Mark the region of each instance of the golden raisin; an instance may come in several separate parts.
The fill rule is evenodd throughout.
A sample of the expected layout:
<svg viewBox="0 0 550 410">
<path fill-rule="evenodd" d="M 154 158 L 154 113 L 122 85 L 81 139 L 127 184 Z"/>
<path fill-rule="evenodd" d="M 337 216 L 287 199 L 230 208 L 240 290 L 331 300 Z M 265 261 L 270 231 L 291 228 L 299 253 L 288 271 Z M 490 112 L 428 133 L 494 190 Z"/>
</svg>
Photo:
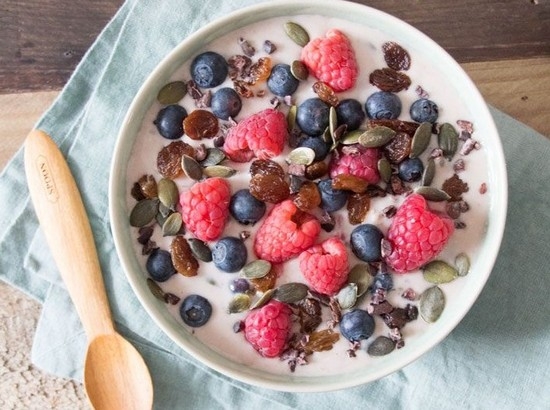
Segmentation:
<svg viewBox="0 0 550 410">
<path fill-rule="evenodd" d="M 294 204 L 302 211 L 310 211 L 318 207 L 321 203 L 321 197 L 317 186 L 318 185 L 311 181 L 304 181 L 300 189 L 293 199 Z"/>
<path fill-rule="evenodd" d="M 253 84 L 258 81 L 262 81 L 267 79 L 270 75 L 272 66 L 270 57 L 263 57 L 258 59 L 258 61 L 251 66 L 250 70 L 250 74 Z"/>
<path fill-rule="evenodd" d="M 250 173 L 253 177 L 258 174 L 265 175 L 276 175 L 283 179 L 285 178 L 285 172 L 283 168 L 277 162 L 270 160 L 261 159 L 257 159 L 252 162 L 250 166 Z"/>
<path fill-rule="evenodd" d="M 348 196 L 347 206 L 349 223 L 355 225 L 362 223 L 366 216 L 370 207 L 370 198 L 368 194 L 364 193 L 355 193 Z"/>
<path fill-rule="evenodd" d="M 277 268 L 274 264 L 269 272 L 264 276 L 260 278 L 254 278 L 249 280 L 253 285 L 257 291 L 264 292 L 274 288 L 278 277 L 278 272 Z"/>
<path fill-rule="evenodd" d="M 181 235 L 175 236 L 171 244 L 170 250 L 172 262 L 177 272 L 187 277 L 197 276 L 199 265 L 198 261 L 193 254 L 189 244 L 185 237 Z"/>
<path fill-rule="evenodd" d="M 195 149 L 190 145 L 182 141 L 174 141 L 161 149 L 157 156 L 157 170 L 164 178 L 174 179 L 183 174 L 183 170 L 181 166 L 181 160 L 183 155 L 187 155 L 194 158 L 195 153 Z"/>
<path fill-rule="evenodd" d="M 192 139 L 197 140 L 204 138 L 212 138 L 216 136 L 219 130 L 219 122 L 215 115 L 209 111 L 200 109 L 196 109 L 185 118 L 183 122 L 184 133 Z"/>
<path fill-rule="evenodd" d="M 317 81 L 312 86 L 313 90 L 318 96 L 321 100 L 330 105 L 335 107 L 339 104 L 339 100 L 335 92 L 330 86 L 323 82 Z"/>
<path fill-rule="evenodd" d="M 389 162 L 393 164 L 398 164 L 408 157 L 411 151 L 411 146 L 412 138 L 407 134 L 403 132 L 398 132 L 395 136 L 389 143 L 385 145 L 384 150 L 385 155 Z"/>
<path fill-rule="evenodd" d="M 368 185 L 367 181 L 354 175 L 348 174 L 339 174 L 333 178 L 332 183 L 332 189 L 351 191 L 355 193 L 364 193 L 367 189 Z"/>
<path fill-rule="evenodd" d="M 260 201 L 271 203 L 278 203 L 288 198 L 290 194 L 290 188 L 288 183 L 278 175 L 274 174 L 256 174 L 251 178 L 249 188 L 252 195 Z"/>
</svg>

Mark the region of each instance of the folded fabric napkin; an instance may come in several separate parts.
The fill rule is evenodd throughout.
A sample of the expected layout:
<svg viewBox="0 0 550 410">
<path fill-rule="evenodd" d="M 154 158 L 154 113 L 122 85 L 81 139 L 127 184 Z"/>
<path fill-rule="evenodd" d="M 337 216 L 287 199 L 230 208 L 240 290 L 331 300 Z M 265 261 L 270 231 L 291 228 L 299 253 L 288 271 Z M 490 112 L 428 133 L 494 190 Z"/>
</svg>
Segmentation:
<svg viewBox="0 0 550 410">
<path fill-rule="evenodd" d="M 117 328 L 138 347 L 149 367 L 154 381 L 155 408 L 344 408 L 458 408 L 550 408 L 550 305 L 548 301 L 550 248 L 548 244 L 550 228 L 550 195 L 548 191 L 550 176 L 550 141 L 495 109 L 491 109 L 502 137 L 509 173 L 509 211 L 503 244 L 492 275 L 477 302 L 456 329 L 440 344 L 421 358 L 398 372 L 370 384 L 330 393 L 296 394 L 265 390 L 240 383 L 210 370 L 180 349 L 154 325 L 132 292 L 118 261 L 110 231 L 107 200 L 110 157 L 118 130 L 133 97 L 150 72 L 169 51 L 188 35 L 210 21 L 235 9 L 258 2 L 254 0 L 225 1 L 219 0 L 167 0 L 160 2 L 128 0 L 92 46 L 60 96 L 37 125 L 51 134 L 67 157 L 81 191 L 93 229 Z M 0 210 L 0 278 L 44 303 L 33 346 L 32 359 L 40 368 L 61 376 L 81 379 L 86 340 L 79 320 L 58 275 L 36 220 L 26 187 L 22 152 L 18 152 L 0 176 L 0 196 L 9 199 Z"/>
</svg>

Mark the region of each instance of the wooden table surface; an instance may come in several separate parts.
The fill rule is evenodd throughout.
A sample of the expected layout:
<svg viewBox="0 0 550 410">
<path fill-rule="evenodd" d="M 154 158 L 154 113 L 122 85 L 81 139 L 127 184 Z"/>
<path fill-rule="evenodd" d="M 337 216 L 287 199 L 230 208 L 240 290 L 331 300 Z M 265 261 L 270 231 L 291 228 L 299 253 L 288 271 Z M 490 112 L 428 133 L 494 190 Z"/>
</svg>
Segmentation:
<svg viewBox="0 0 550 410">
<path fill-rule="evenodd" d="M 366 4 L 394 15 L 413 25 L 431 37 L 450 53 L 474 80 L 487 102 L 530 126 L 550 138 L 550 0 L 470 0 L 458 1 L 436 0 L 362 0 L 356 2 Z M 0 0 L 0 168 L 4 167 L 35 122 L 55 98 L 88 48 L 122 3 L 122 0 Z M 0 289 L 0 298 L 15 290 L 3 285 Z M 22 329 L 30 333 L 35 329 Z"/>
</svg>

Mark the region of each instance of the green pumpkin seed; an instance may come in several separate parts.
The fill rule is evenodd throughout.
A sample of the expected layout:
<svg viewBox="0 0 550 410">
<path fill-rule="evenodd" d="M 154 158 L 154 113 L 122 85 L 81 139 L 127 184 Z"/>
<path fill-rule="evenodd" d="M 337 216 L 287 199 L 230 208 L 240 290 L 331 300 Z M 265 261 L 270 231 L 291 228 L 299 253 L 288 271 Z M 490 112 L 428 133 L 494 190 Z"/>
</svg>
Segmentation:
<svg viewBox="0 0 550 410">
<path fill-rule="evenodd" d="M 366 264 L 361 263 L 354 265 L 348 274 L 348 278 L 347 282 L 350 283 L 356 284 L 357 288 L 357 297 L 362 296 L 368 289 L 372 282 L 373 278 L 370 272 L 370 267 Z"/>
<path fill-rule="evenodd" d="M 236 170 L 230 167 L 221 165 L 212 165 L 214 166 L 209 166 L 203 169 L 203 174 L 208 177 L 215 177 L 228 178 L 236 174 Z"/>
<path fill-rule="evenodd" d="M 336 110 L 334 106 L 330 106 L 329 113 L 329 131 L 331 136 L 334 142 L 334 133 L 338 125 L 337 122 L 337 114 Z"/>
<path fill-rule="evenodd" d="M 220 163 L 226 159 L 226 155 L 225 154 L 221 149 L 213 147 L 214 148 L 209 148 L 208 147 L 206 156 L 204 160 L 200 161 L 201 166 L 206 167 L 220 164 Z"/>
<path fill-rule="evenodd" d="M 354 306 L 357 300 L 358 296 L 358 288 L 357 284 L 353 283 L 349 283 L 341 289 L 336 296 L 336 298 L 341 309 L 348 309 Z"/>
<path fill-rule="evenodd" d="M 167 84 L 163 86 L 160 90 L 157 95 L 157 99 L 160 103 L 165 105 L 174 104 L 178 103 L 187 93 L 187 86 L 185 82 L 181 81 L 175 81 Z"/>
<path fill-rule="evenodd" d="M 188 241 L 192 252 L 195 257 L 199 260 L 206 262 L 212 262 L 212 253 L 210 249 L 206 243 L 199 239 L 195 238 L 189 238 Z"/>
<path fill-rule="evenodd" d="M 458 277 L 458 272 L 455 268 L 443 261 L 439 260 L 435 260 L 430 262 L 423 267 L 423 276 L 426 281 L 430 283 L 437 284 L 447 283 L 452 281 Z"/>
<path fill-rule="evenodd" d="M 365 131 L 360 135 L 358 140 L 359 144 L 365 147 L 370 148 L 375 148 L 380 147 L 386 144 L 393 139 L 396 134 L 396 132 L 390 128 L 385 126 L 376 126 Z"/>
<path fill-rule="evenodd" d="M 463 253 L 460 253 L 460 254 L 456 256 L 455 261 L 456 269 L 457 267 L 458 276 L 465 276 L 469 273 L 470 267 L 470 260 L 467 254 Z"/>
<path fill-rule="evenodd" d="M 296 105 L 292 105 L 289 109 L 287 116 L 287 123 L 288 131 L 291 132 L 295 129 L 296 125 L 297 107 Z"/>
<path fill-rule="evenodd" d="M 265 276 L 270 271 L 272 266 L 271 263 L 265 260 L 258 259 L 251 262 L 247 264 L 243 267 L 241 272 L 241 276 L 248 279 L 261 278 Z"/>
<path fill-rule="evenodd" d="M 181 166 L 186 175 L 193 180 L 198 181 L 202 178 L 203 173 L 203 169 L 201 165 L 193 158 L 189 156 L 184 154 L 182 157 Z"/>
<path fill-rule="evenodd" d="M 420 296 L 419 301 L 419 310 L 420 314 L 425 322 L 432 323 L 438 320 L 442 313 L 445 307 L 445 296 L 442 290 L 437 286 L 433 286 L 424 291 Z"/>
<path fill-rule="evenodd" d="M 240 293 L 236 295 L 230 302 L 228 306 L 227 312 L 230 314 L 239 313 L 244 311 L 248 309 L 251 305 L 251 300 L 249 295 Z"/>
<path fill-rule="evenodd" d="M 180 231 L 183 224 L 181 214 L 177 212 L 173 212 L 172 214 L 167 217 L 162 226 L 162 236 L 173 236 L 177 235 Z"/>
<path fill-rule="evenodd" d="M 169 209 L 174 210 L 177 203 L 179 199 L 179 192 L 176 184 L 173 180 L 166 178 L 162 178 L 158 183 L 158 197 L 160 201 L 165 207 Z"/>
<path fill-rule="evenodd" d="M 389 183 L 391 178 L 392 172 L 392 170 L 390 162 L 384 157 L 383 157 L 378 161 L 377 165 L 380 176 L 383 182 L 388 183 Z"/>
<path fill-rule="evenodd" d="M 156 298 L 164 302 L 165 300 L 165 294 L 164 292 L 158 284 L 153 279 L 149 278 L 147 278 L 146 282 L 149 289 L 154 296 Z"/>
<path fill-rule="evenodd" d="M 457 150 L 458 144 L 458 134 L 453 125 L 449 123 L 445 123 L 440 126 L 438 137 L 438 145 L 442 150 L 445 157 L 450 160 L 455 154 Z"/>
<path fill-rule="evenodd" d="M 432 187 L 424 186 L 419 186 L 414 189 L 414 192 L 419 194 L 423 196 L 427 200 L 435 202 L 441 202 L 450 199 L 450 196 L 444 191 L 440 189 Z"/>
<path fill-rule="evenodd" d="M 298 147 L 291 151 L 288 156 L 287 160 L 289 164 L 302 165 L 309 165 L 314 162 L 315 156 L 315 151 L 308 147 Z"/>
<path fill-rule="evenodd" d="M 427 186 L 431 185 L 432 182 L 435 175 L 435 161 L 433 158 L 429 158 L 427 162 L 422 175 L 421 181 L 421 185 L 423 186 Z"/>
<path fill-rule="evenodd" d="M 419 157 L 423 153 L 430 143 L 431 137 L 432 124 L 428 122 L 422 122 L 415 132 L 411 144 L 411 151 L 408 157 L 412 158 Z"/>
<path fill-rule="evenodd" d="M 159 202 L 157 199 L 144 199 L 136 203 L 129 216 L 130 225 L 136 227 L 142 227 L 147 225 L 154 220 L 158 212 Z"/>
<path fill-rule="evenodd" d="M 305 284 L 292 282 L 281 285 L 275 289 L 275 294 L 274 292 L 273 298 L 285 303 L 294 303 L 298 302 L 302 300 L 307 296 L 309 288 Z"/>
<path fill-rule="evenodd" d="M 289 38 L 294 42 L 303 48 L 310 40 L 309 35 L 305 29 L 300 25 L 296 23 L 292 22 L 286 22 L 284 25 L 284 29 Z"/>
<path fill-rule="evenodd" d="M 275 289 L 268 289 L 250 308 L 250 310 L 257 309 L 255 308 L 260 308 L 269 302 L 273 297 L 276 291 Z"/>
<path fill-rule="evenodd" d="M 159 204 L 158 212 L 158 216 L 162 217 L 163 222 L 170 214 L 174 212 L 173 210 L 166 206 L 161 202 Z"/>
<path fill-rule="evenodd" d="M 342 145 L 350 145 L 357 144 L 359 141 L 359 137 L 363 134 L 364 130 L 354 130 L 345 134 L 341 141 Z"/>
<path fill-rule="evenodd" d="M 371 356 L 384 356 L 392 352 L 395 348 L 395 342 L 389 338 L 385 336 L 378 336 L 367 348 L 367 353 Z"/>
<path fill-rule="evenodd" d="M 294 60 L 291 64 L 291 66 L 290 70 L 292 75 L 297 79 L 301 81 L 303 81 L 307 80 L 309 73 L 307 68 L 303 62 L 299 60 Z"/>
</svg>

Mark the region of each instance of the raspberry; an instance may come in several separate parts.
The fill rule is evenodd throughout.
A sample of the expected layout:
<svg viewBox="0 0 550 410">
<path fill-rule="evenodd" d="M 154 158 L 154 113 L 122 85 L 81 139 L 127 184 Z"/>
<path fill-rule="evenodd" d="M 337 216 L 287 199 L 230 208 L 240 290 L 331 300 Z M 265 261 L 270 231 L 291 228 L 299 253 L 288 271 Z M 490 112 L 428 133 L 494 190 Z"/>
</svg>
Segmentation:
<svg viewBox="0 0 550 410">
<path fill-rule="evenodd" d="M 290 318 L 291 312 L 290 308 L 286 304 L 272 299 L 271 301 L 258 310 L 251 311 L 246 318 L 244 331 L 246 340 L 264 357 L 275 357 L 281 354 L 285 347 L 291 328 L 291 322 Z"/>
<path fill-rule="evenodd" d="M 348 38 L 341 32 L 335 29 L 331 29 L 326 33 L 325 37 L 317 38 L 311 41 L 302 49 L 301 56 L 302 61 L 313 75 L 319 80 L 327 84 L 336 92 L 344 91 L 353 87 L 357 78 L 359 69 L 356 60 L 354 51 Z"/>
<path fill-rule="evenodd" d="M 320 224 L 316 218 L 309 214 L 298 209 L 291 199 L 278 203 L 266 218 L 256 234 L 254 244 L 254 251 L 259 258 L 275 263 L 283 262 L 290 259 L 311 246 L 312 246 L 321 229 Z"/>
<path fill-rule="evenodd" d="M 231 160 L 238 162 L 249 162 L 254 156 L 261 159 L 268 159 L 281 154 L 288 135 L 286 116 L 281 112 L 272 108 L 269 108 L 252 115 L 241 121 L 234 127 L 230 129 L 225 140 L 224 146 L 224 150 Z"/>
<path fill-rule="evenodd" d="M 349 268 L 346 247 L 340 238 L 334 237 L 328 239 L 322 243 L 308 249 L 301 253 L 299 257 L 300 269 L 305 278 L 313 289 L 318 292 L 323 294 L 332 295 L 339 291 L 342 285 L 346 282 Z"/>
<path fill-rule="evenodd" d="M 411 194 L 398 209 L 387 234 L 387 239 L 392 243 L 392 253 L 385 258 L 387 264 L 397 272 L 402 273 L 408 272 L 416 269 L 433 259 L 443 248 L 454 230 L 454 225 L 451 219 L 445 216 L 434 213 L 427 206 L 426 200 L 420 194 Z"/>
<path fill-rule="evenodd" d="M 229 184 L 226 179 L 215 177 L 196 183 L 187 191 L 183 192 L 180 196 L 180 202 L 182 218 L 187 228 L 199 239 L 205 241 L 211 241 L 216 239 L 222 234 L 226 220 L 229 214 L 229 205 L 231 193 Z"/>
<path fill-rule="evenodd" d="M 356 176 L 365 180 L 371 184 L 379 183 L 380 177 L 377 164 L 381 154 L 377 148 L 366 148 L 359 145 L 351 147 L 344 147 L 334 153 L 331 159 L 329 167 L 330 177 L 333 178 L 340 174 L 350 174 Z"/>
</svg>

